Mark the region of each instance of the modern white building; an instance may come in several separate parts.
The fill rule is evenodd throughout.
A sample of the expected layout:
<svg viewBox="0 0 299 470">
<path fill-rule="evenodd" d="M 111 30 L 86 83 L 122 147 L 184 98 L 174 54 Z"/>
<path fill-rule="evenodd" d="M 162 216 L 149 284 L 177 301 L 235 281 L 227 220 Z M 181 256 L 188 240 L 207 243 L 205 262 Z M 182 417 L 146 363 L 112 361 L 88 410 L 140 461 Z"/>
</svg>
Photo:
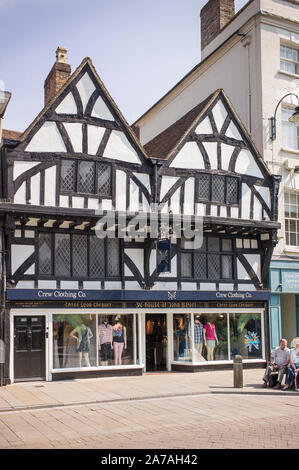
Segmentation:
<svg viewBox="0 0 299 470">
<path fill-rule="evenodd" d="M 298 104 L 299 88 L 299 2 L 295 0 L 251 0 L 235 15 L 234 0 L 210 0 L 201 11 L 202 60 L 185 77 L 134 123 L 140 130 L 140 139 L 146 149 L 151 147 L 158 134 L 171 126 L 217 88 L 223 88 L 234 106 L 272 173 L 283 176 L 279 194 L 279 214 L 278 219 L 281 223 L 281 229 L 278 233 L 278 242 L 275 248 L 271 267 L 271 287 L 272 293 L 270 313 L 270 324 L 271 346 L 277 345 L 281 336 L 290 340 L 299 333 L 299 171 L 299 126 L 287 120 L 293 115 Z M 272 140 L 272 123 L 276 110 L 276 139 Z"/>
</svg>

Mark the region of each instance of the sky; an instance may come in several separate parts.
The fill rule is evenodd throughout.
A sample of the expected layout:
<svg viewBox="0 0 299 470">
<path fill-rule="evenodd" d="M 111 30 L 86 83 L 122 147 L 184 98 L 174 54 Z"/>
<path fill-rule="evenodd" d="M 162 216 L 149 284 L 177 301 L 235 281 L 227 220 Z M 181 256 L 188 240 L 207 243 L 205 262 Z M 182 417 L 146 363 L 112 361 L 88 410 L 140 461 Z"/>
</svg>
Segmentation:
<svg viewBox="0 0 299 470">
<path fill-rule="evenodd" d="M 44 81 L 55 61 L 55 52 L 58 46 L 64 46 L 68 51 L 68 60 L 73 72 L 86 56 L 90 57 L 99 75 L 127 121 L 131 124 L 158 100 L 201 60 L 200 45 L 200 11 L 207 0 L 8 0 L 0 0 L 0 88 L 11 92 L 12 96 L 4 118 L 4 128 L 21 131 L 26 129 L 43 107 L 44 103 Z M 235 0 L 237 12 L 248 0 Z"/>
</svg>

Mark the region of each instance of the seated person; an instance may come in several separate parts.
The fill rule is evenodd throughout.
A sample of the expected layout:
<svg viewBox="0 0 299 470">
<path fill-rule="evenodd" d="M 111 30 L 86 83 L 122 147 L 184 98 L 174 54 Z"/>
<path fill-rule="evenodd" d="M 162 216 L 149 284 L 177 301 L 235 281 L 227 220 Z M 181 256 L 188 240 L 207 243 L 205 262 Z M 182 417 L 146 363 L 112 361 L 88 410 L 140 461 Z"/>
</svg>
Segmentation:
<svg viewBox="0 0 299 470">
<path fill-rule="evenodd" d="M 273 387 L 277 389 L 281 388 L 281 383 L 283 379 L 284 374 L 286 373 L 290 355 L 290 351 L 287 347 L 287 339 L 280 339 L 280 346 L 275 348 L 271 355 L 270 365 L 266 369 L 263 379 L 264 383 L 263 382 L 263 387 L 267 387 L 268 381 L 269 383 L 270 376 L 272 372 L 277 371 L 278 373 L 278 377 L 277 384 Z"/>
<path fill-rule="evenodd" d="M 299 338 L 294 338 L 292 342 L 294 349 L 291 349 L 290 354 L 290 358 L 289 365 L 287 369 L 287 372 L 285 384 L 283 390 L 285 390 L 289 389 L 296 372 L 298 373 L 299 369 Z"/>
</svg>

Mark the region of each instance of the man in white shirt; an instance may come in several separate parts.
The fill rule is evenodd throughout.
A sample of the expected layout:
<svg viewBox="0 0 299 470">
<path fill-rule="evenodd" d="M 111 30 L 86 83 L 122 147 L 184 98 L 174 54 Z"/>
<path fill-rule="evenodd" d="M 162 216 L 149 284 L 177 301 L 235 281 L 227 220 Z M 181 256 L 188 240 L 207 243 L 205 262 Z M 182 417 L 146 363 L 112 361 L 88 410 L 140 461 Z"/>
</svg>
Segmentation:
<svg viewBox="0 0 299 470">
<path fill-rule="evenodd" d="M 280 339 L 280 346 L 275 348 L 271 355 L 270 365 L 266 369 L 263 379 L 263 387 L 267 387 L 272 372 L 277 371 L 278 375 L 277 384 L 273 387 L 276 389 L 280 389 L 284 374 L 286 373 L 287 366 L 289 362 L 290 355 L 290 351 L 287 347 L 287 339 Z"/>
</svg>

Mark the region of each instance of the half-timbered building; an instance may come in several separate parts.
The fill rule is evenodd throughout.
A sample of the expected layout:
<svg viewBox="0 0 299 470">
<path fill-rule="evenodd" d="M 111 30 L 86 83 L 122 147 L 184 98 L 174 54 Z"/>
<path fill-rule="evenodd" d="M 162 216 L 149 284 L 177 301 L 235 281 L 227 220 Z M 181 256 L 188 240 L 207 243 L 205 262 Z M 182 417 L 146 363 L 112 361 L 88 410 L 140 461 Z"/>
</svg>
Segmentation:
<svg viewBox="0 0 299 470">
<path fill-rule="evenodd" d="M 279 180 L 270 174 L 223 89 L 215 92 L 143 147 L 138 140 L 138 130 L 130 127 L 97 74 L 90 59 L 86 58 L 71 76 L 66 61 L 66 51 L 61 48 L 57 50 L 57 60 L 45 83 L 46 99 L 45 107 L 25 132 L 17 138 L 5 139 L 2 149 L 3 192 L 0 209 L 4 219 L 5 281 L 6 350 L 7 382 L 37 378 L 56 380 L 66 377 L 88 377 L 111 374 L 138 374 L 150 370 L 204 370 L 208 367 L 231 367 L 233 356 L 240 353 L 248 366 L 264 365 L 269 346 L 268 301 L 268 270 L 277 230 L 277 195 Z M 202 221 L 202 243 L 197 247 L 193 239 L 175 231 L 175 224 L 182 225 L 183 215 L 194 232 L 198 220 Z M 100 227 L 110 229 L 109 236 L 100 237 L 96 228 L 104 216 L 106 222 Z M 154 219 L 158 231 L 151 230 Z"/>
</svg>

